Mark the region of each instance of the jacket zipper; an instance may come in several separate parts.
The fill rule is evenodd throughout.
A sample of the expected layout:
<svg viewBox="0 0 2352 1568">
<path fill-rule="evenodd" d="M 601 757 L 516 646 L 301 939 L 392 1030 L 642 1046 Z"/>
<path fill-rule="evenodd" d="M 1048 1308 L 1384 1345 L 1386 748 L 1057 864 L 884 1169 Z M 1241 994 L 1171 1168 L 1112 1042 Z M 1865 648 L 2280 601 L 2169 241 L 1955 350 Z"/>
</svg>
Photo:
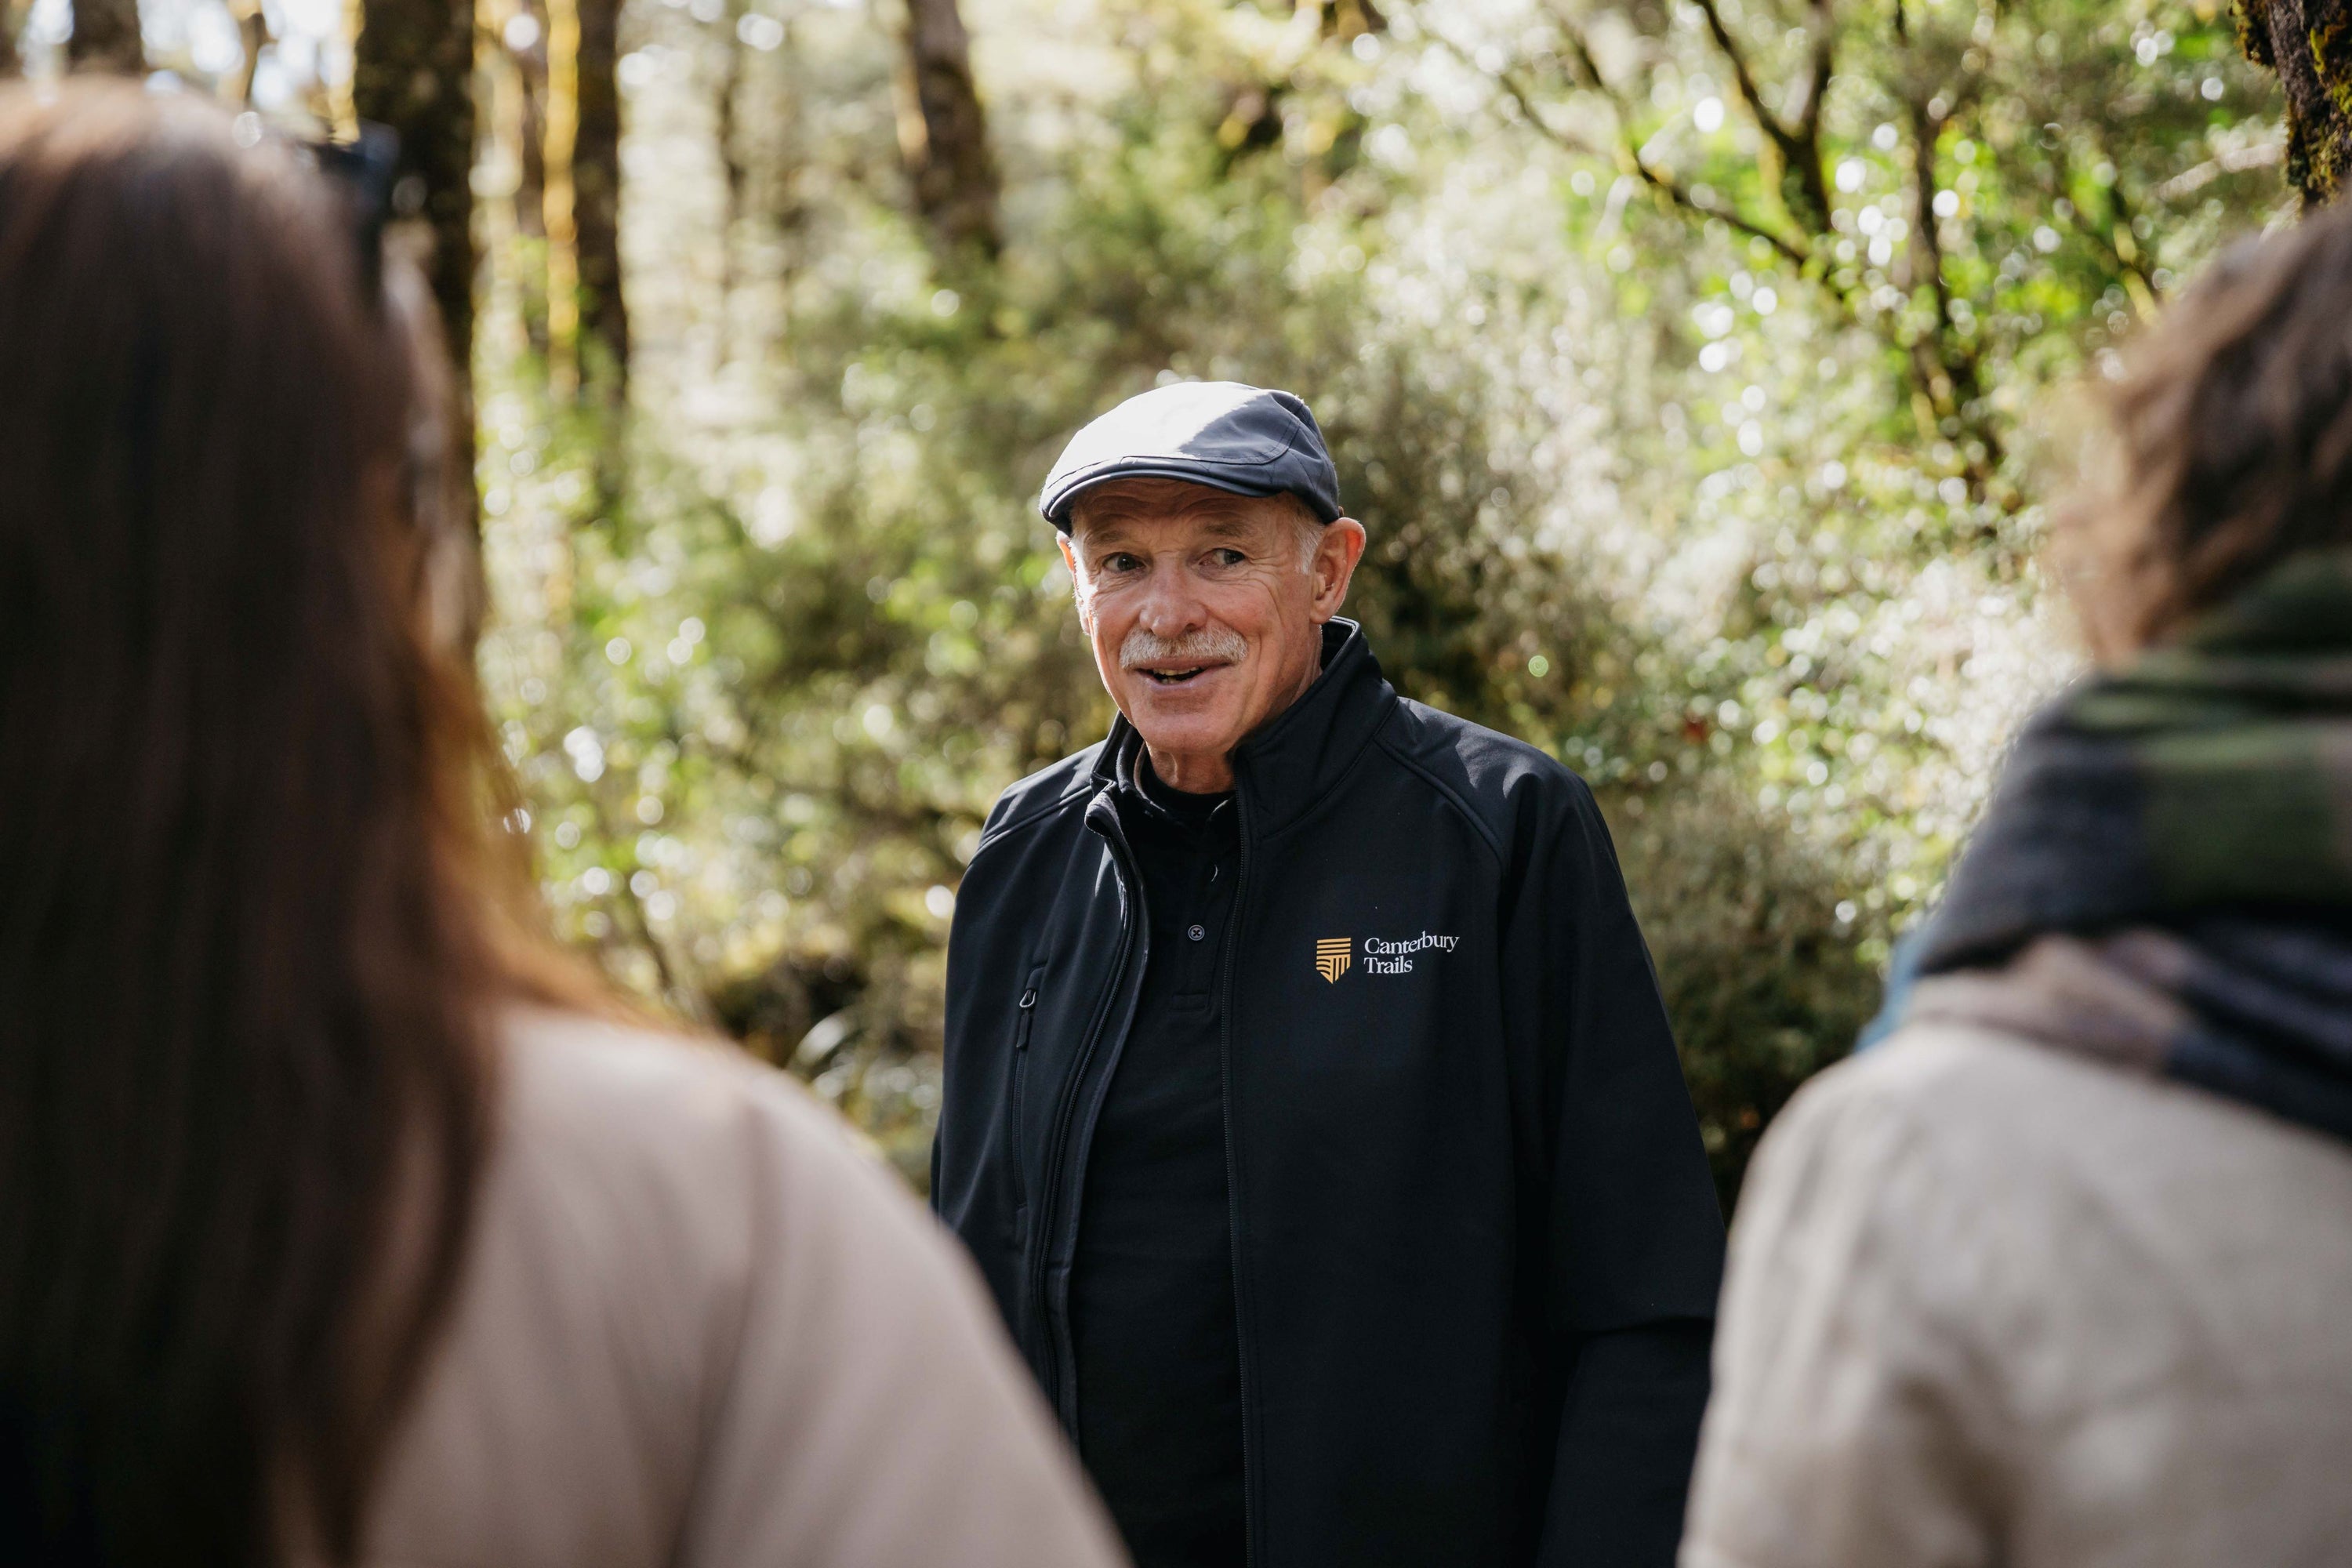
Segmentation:
<svg viewBox="0 0 2352 1568">
<path fill-rule="evenodd" d="M 1236 778 L 1234 803 L 1239 847 L 1233 901 L 1220 952 L 1219 997 L 1222 1111 L 1228 1186 L 1229 1238 L 1234 1280 L 1234 1315 L 1240 1389 L 1244 1523 L 1244 1564 L 1255 1564 L 1261 1555 L 1257 1526 L 1255 1418 L 1255 1378 L 1248 1338 L 1248 1316 L 1244 1308 L 1244 1273 L 1240 1215 L 1240 1172 L 1234 1130 L 1233 1006 L 1234 956 L 1244 921 L 1252 837 L 1244 793 Z"/>
<path fill-rule="evenodd" d="M 1076 1440 L 1076 1409 L 1062 1385 L 1067 1325 L 1056 1314 L 1048 1287 L 1055 1223 L 1061 1205 L 1065 1160 L 1078 1093 L 1129 968 L 1137 931 L 1147 929 L 1140 879 L 1129 868 L 1126 847 L 1113 820 L 1111 830 L 1102 834 L 1112 853 L 1114 869 L 1127 896 L 1119 941 L 1104 988 L 1071 1068 L 1058 1090 L 1044 1166 L 1044 1187 L 1039 1194 L 1029 1271 L 1030 1297 L 1049 1336 L 1047 1396 Z"/>
<path fill-rule="evenodd" d="M 1017 1245 L 1027 1245 L 1029 1193 L 1027 1179 L 1018 1154 L 1024 1144 L 1024 1105 L 1029 1047 L 1045 966 L 1041 964 L 1031 968 L 1024 988 L 1018 1000 L 1013 1043 L 1010 1095 L 1011 1148 L 1016 1152 L 1013 1162 L 1020 1233 L 1016 1237 Z"/>
</svg>

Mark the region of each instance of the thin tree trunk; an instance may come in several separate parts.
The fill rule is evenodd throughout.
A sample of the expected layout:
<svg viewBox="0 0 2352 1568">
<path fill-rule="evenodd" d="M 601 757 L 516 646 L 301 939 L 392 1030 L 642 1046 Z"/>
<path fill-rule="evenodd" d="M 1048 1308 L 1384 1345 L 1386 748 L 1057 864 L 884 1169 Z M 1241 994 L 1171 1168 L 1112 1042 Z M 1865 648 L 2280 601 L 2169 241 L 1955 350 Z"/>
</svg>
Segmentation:
<svg viewBox="0 0 2352 1568">
<path fill-rule="evenodd" d="M 520 303 L 526 340 L 543 365 L 549 353 L 545 264 L 546 215 L 545 153 L 548 60 L 542 16 L 539 43 L 514 59 L 520 98 L 520 177 L 512 200 L 514 230 L 520 236 L 541 242 L 530 252 L 539 262 L 536 278 L 522 286 Z"/>
<path fill-rule="evenodd" d="M 998 174 L 989 147 L 985 121 L 970 63 L 969 39 L 955 0 L 907 0 L 906 56 L 921 134 L 906 149 L 917 205 L 949 250 L 976 249 L 992 257 L 1001 248 Z"/>
<path fill-rule="evenodd" d="M 721 322 L 721 356 L 725 358 L 732 343 L 732 334 L 725 331 L 736 281 L 736 233 L 742 217 L 748 171 L 739 143 L 739 100 L 743 90 L 743 67 L 747 47 L 740 36 L 741 18 L 747 14 L 742 0 L 734 0 L 725 14 L 727 31 L 720 40 L 726 65 L 715 90 L 717 119 L 715 140 L 725 180 L 726 196 L 720 232 L 720 281 L 719 294 Z"/>
<path fill-rule="evenodd" d="M 485 288 L 508 298 L 518 333 L 510 352 L 543 356 L 546 348 L 543 307 L 543 257 L 518 244 L 519 238 L 541 237 L 543 231 L 539 79 L 544 76 L 543 23 L 523 0 L 500 0 L 490 20 L 497 45 L 478 55 L 487 102 L 486 147 L 513 157 L 512 183 L 482 205 Z M 526 253 L 538 267 L 522 264 Z"/>
<path fill-rule="evenodd" d="M 2301 195 L 2307 210 L 2335 199 L 2352 170 L 2352 117 L 2344 106 L 2352 102 L 2352 0 L 2241 0 L 2237 24 L 2241 46 L 2251 60 L 2277 72 L 2286 103 L 2288 129 L 2286 175 Z"/>
<path fill-rule="evenodd" d="M 514 197 L 518 231 L 531 237 L 544 237 L 544 145 L 548 66 L 544 7 L 526 5 L 520 8 L 537 25 L 537 37 L 530 47 L 512 55 L 521 92 L 520 140 L 519 150 L 520 181 Z"/>
<path fill-rule="evenodd" d="M 580 25 L 578 0 L 547 0 L 547 87 L 543 107 L 542 207 L 546 263 L 547 363 L 551 388 L 562 399 L 575 395 L 580 386 L 580 285 L 574 165 L 577 139 Z"/>
<path fill-rule="evenodd" d="M 0 80 L 21 76 L 22 64 L 16 43 L 17 16 L 13 0 L 0 0 Z"/>
<path fill-rule="evenodd" d="M 360 118 L 389 125 L 400 137 L 400 166 L 394 201 L 399 216 L 423 218 L 433 237 L 432 281 L 453 356 L 462 372 L 470 366 L 476 263 L 471 227 L 475 112 L 473 100 L 474 0 L 369 0 L 355 52 L 354 104 Z"/>
<path fill-rule="evenodd" d="M 582 329 L 594 371 L 612 377 L 604 391 L 617 403 L 625 402 L 630 343 L 619 244 L 621 115 L 617 81 L 617 27 L 620 0 L 578 0 L 577 130 L 572 153 L 572 179 Z"/>
<path fill-rule="evenodd" d="M 73 0 L 73 29 L 67 45 L 68 68 L 143 75 L 146 68 L 136 0 Z"/>
<path fill-rule="evenodd" d="M 397 216 L 422 223 L 431 235 L 430 279 L 456 372 L 452 460 L 464 479 L 457 489 L 467 515 L 458 521 L 478 540 L 478 515 L 472 475 L 475 442 L 472 367 L 476 257 L 471 227 L 475 111 L 473 100 L 475 0 L 366 0 L 354 51 L 353 107 L 358 117 L 387 125 L 400 137 L 400 162 L 393 199 Z"/>
</svg>

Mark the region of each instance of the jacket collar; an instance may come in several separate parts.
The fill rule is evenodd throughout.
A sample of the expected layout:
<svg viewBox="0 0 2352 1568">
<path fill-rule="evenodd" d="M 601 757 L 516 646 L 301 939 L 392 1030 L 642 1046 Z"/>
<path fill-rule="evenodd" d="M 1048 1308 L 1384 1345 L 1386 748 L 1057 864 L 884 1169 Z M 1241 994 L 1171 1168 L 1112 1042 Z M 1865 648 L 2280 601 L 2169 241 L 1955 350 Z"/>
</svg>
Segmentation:
<svg viewBox="0 0 2352 1568">
<path fill-rule="evenodd" d="M 1323 626 L 1323 672 L 1298 700 L 1241 743 L 1234 757 L 1236 787 L 1261 832 L 1279 831 L 1318 802 L 1353 762 L 1397 701 L 1357 623 L 1337 616 Z M 1097 790 L 1107 792 L 1131 777 L 1141 738 L 1123 714 L 1117 717 L 1093 772 Z"/>
</svg>

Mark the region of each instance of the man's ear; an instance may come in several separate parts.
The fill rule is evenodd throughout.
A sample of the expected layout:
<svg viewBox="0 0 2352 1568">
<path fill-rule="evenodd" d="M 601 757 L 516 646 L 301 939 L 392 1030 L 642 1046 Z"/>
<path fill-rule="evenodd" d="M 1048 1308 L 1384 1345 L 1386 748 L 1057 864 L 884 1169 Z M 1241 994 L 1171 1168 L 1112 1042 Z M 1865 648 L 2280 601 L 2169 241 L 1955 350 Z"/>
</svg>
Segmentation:
<svg viewBox="0 0 2352 1568">
<path fill-rule="evenodd" d="M 1072 582 L 1074 601 L 1083 631 L 1090 637 L 1094 631 L 1092 606 L 1081 574 L 1079 562 L 1070 533 L 1057 531 L 1057 543 Z"/>
<path fill-rule="evenodd" d="M 1351 518 L 1342 517 L 1324 526 L 1309 566 L 1314 582 L 1314 613 L 1318 623 L 1335 616 L 1344 604 L 1353 573 L 1366 547 L 1369 536 L 1362 523 Z"/>
</svg>

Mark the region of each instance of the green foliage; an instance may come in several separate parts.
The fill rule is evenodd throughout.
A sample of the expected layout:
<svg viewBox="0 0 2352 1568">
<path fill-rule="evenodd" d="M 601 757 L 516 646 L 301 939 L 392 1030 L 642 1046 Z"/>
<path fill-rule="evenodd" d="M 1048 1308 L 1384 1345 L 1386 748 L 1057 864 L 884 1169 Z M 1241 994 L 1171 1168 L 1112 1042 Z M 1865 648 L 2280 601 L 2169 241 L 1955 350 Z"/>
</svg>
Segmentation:
<svg viewBox="0 0 2352 1568">
<path fill-rule="evenodd" d="M 691 169 L 711 80 L 740 80 L 723 201 L 678 176 L 632 186 L 633 256 L 740 281 L 719 299 L 637 289 L 636 421 L 626 438 L 546 408 L 518 323 L 487 334 L 483 475 L 501 624 L 484 656 L 563 926 L 624 979 L 808 1074 L 919 1180 L 936 1094 L 944 937 L 957 877 L 1003 784 L 1099 736 L 1108 717 L 1034 491 L 1063 438 L 1093 413 L 1164 376 L 1218 376 L 1293 386 L 1314 402 L 1372 544 L 1350 605 L 1402 690 L 1543 745 L 1592 782 L 1612 823 L 1727 1195 L 1761 1126 L 1801 1077 L 1841 1052 L 1871 1008 L 1888 938 L 1927 898 L 2020 710 L 2071 668 L 2031 565 L 2044 400 L 2279 194 L 2258 93 L 2216 16 L 2179 5 L 2087 5 L 1836 7 L 1835 68 L 1814 136 L 1818 208 L 1759 117 L 1801 127 L 1812 9 L 1720 6 L 1757 88 L 1744 100 L 1705 10 L 1689 6 L 1390 8 L 1387 34 L 1361 31 L 1368 11 L 1141 0 L 1033 12 L 1010 0 L 973 17 L 1005 177 L 1006 252 L 994 265 L 930 255 L 896 176 L 888 38 L 861 16 L 794 10 L 749 58 L 686 13 L 654 13 L 633 59 L 633 168 Z"/>
<path fill-rule="evenodd" d="M 1619 849 L 1680 1044 L 1685 1074 L 1700 1115 L 1702 1131 L 1727 1209 L 1762 1128 L 1803 1079 L 1843 1054 L 1878 1002 L 1877 972 L 1863 957 L 1850 920 L 1840 917 L 1838 878 L 1756 809 L 1743 792 L 1716 781 L 1676 791 L 1622 834 Z"/>
</svg>

